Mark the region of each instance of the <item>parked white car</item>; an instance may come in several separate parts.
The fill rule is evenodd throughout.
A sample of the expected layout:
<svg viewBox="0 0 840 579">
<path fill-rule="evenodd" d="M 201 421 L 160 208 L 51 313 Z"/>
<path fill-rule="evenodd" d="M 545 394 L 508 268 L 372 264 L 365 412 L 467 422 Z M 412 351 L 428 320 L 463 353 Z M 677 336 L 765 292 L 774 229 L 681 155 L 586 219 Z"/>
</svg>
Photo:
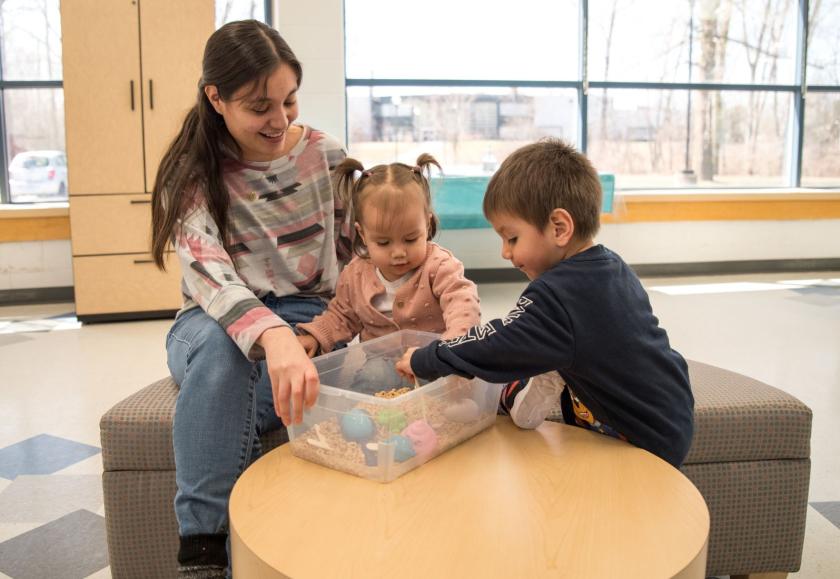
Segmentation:
<svg viewBox="0 0 840 579">
<path fill-rule="evenodd" d="M 21 202 L 32 201 L 62 200 L 67 198 L 67 165 L 65 152 L 56 150 L 38 150 L 19 153 L 13 159 L 9 167 L 11 201 Z"/>
</svg>

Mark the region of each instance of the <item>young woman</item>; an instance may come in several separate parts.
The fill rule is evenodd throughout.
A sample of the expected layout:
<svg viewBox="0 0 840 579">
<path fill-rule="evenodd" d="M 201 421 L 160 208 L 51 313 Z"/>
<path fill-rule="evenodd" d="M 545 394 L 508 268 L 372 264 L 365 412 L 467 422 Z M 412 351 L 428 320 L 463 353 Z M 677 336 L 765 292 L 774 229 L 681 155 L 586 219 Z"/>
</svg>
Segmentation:
<svg viewBox="0 0 840 579">
<path fill-rule="evenodd" d="M 296 124 L 302 68 L 292 51 L 275 30 L 254 20 L 226 24 L 207 40 L 197 101 L 162 161 L 153 192 L 153 255 L 160 268 L 171 242 L 181 263 L 184 305 L 167 337 L 168 366 L 180 388 L 173 428 L 177 489 L 175 508 L 180 533 L 179 571 L 183 577 L 224 577 L 227 571 L 228 499 L 235 480 L 259 454 L 259 433 L 301 420 L 304 405 L 310 406 L 317 397 L 318 375 L 294 331 L 297 323 L 308 321 L 323 310 L 334 292 L 340 268 L 351 256 L 352 231 L 343 200 L 334 196 L 330 172 L 346 155 L 338 140 L 307 126 Z"/>
</svg>

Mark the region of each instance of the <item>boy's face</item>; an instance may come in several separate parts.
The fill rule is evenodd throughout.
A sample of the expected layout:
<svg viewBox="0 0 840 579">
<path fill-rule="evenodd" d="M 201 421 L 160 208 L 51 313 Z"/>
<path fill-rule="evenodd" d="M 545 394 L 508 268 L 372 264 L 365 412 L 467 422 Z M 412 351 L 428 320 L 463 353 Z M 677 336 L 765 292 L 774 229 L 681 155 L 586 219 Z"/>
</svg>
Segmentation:
<svg viewBox="0 0 840 579">
<path fill-rule="evenodd" d="M 542 230 L 520 218 L 506 213 L 500 213 L 489 217 L 489 221 L 502 240 L 502 257 L 508 260 L 531 280 L 535 279 L 562 260 L 565 255 L 563 247 L 559 245 L 555 225 L 551 222 Z"/>
</svg>

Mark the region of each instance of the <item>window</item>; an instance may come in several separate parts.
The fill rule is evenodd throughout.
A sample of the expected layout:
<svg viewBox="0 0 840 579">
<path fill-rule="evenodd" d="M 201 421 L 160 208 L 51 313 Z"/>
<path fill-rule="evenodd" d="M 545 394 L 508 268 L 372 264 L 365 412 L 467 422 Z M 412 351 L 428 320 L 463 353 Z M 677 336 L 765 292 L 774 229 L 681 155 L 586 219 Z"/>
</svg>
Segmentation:
<svg viewBox="0 0 840 579">
<path fill-rule="evenodd" d="M 23 203 L 67 200 L 67 169 L 64 154 L 64 108 L 63 101 L 59 0 L 7 0 L 0 5 L 0 102 L 0 194 L 0 202 Z"/>
<path fill-rule="evenodd" d="M 840 0 L 810 0 L 809 5 L 810 12 L 808 20 L 809 24 L 808 35 L 809 36 L 807 66 L 807 79 L 809 84 L 816 85 L 830 85 L 836 87 L 840 84 L 840 28 L 836 25 L 840 19 Z"/>
<path fill-rule="evenodd" d="M 574 140 L 577 134 L 576 91 L 569 89 L 506 87 L 444 87 L 401 86 L 397 87 L 349 87 L 347 93 L 348 122 L 352 154 L 359 156 L 367 163 L 389 163 L 395 160 L 413 162 L 423 151 L 433 154 L 448 174 L 471 175 L 489 174 L 496 170 L 498 163 L 519 146 L 544 136 L 553 136 Z"/>
<path fill-rule="evenodd" d="M 806 77 L 809 85 L 805 107 L 805 135 L 802 160 L 802 185 L 816 187 L 840 186 L 840 91 L 840 29 L 836 25 L 840 16 L 840 0 L 810 1 Z"/>
<path fill-rule="evenodd" d="M 827 187 L 840 185 L 840 91 L 832 92 L 812 92 L 807 95 L 805 117 L 805 135 L 802 172 L 802 185 L 814 187 Z"/>
<path fill-rule="evenodd" d="M 514 148 L 544 136 L 561 137 L 586 151 L 600 171 L 615 174 L 618 189 L 787 187 L 796 186 L 840 187 L 840 124 L 840 31 L 830 24 L 840 19 L 840 0 L 807 3 L 785 0 L 522 0 L 513 6 L 497 0 L 476 4 L 429 0 L 407 20 L 390 1 L 345 0 L 348 137 L 350 152 L 367 162 L 412 161 L 420 151 L 432 152 L 450 175 L 489 175 Z M 808 4 L 808 42 L 800 10 Z M 807 47 L 806 71 L 797 69 Z"/>
<path fill-rule="evenodd" d="M 552 80 L 559 78 L 574 79 L 578 77 L 577 0 L 519 0 L 515 5 L 505 0 L 485 0 L 481 2 L 454 2 L 450 0 L 427 0 L 407 8 L 406 3 L 387 0 L 345 0 L 347 63 L 347 75 L 352 78 L 381 79 Z"/>
<path fill-rule="evenodd" d="M 270 18 L 271 14 L 270 5 L 270 0 L 216 0 L 215 8 L 216 16 L 215 20 L 217 29 L 226 23 L 239 20 L 254 19 L 271 24 Z"/>
<path fill-rule="evenodd" d="M 489 0 L 478 4 L 430 0 L 411 13 L 408 24 L 399 4 L 382 0 L 345 0 L 348 89 L 347 94 L 348 128 L 351 153 L 371 163 L 391 162 L 396 159 L 413 162 L 420 152 L 430 152 L 440 161 L 447 174 L 484 175 L 494 172 L 501 160 L 521 145 L 544 136 L 554 136 L 576 141 L 579 130 L 577 91 L 573 88 L 578 75 L 577 3 L 573 0 L 552 1 L 522 0 L 514 9 L 504 0 Z M 526 53 L 540 58 L 522 58 Z M 544 17 L 534 19 L 535 10 Z"/>
<path fill-rule="evenodd" d="M 23 203 L 63 201 L 67 199 L 67 169 L 65 153 L 64 108 L 62 82 L 62 60 L 59 0 L 5 0 L 0 3 L 0 123 L 0 203 Z M 218 0 L 216 4 L 217 24 L 239 19 L 254 18 L 265 21 L 270 17 L 270 0 Z"/>
</svg>

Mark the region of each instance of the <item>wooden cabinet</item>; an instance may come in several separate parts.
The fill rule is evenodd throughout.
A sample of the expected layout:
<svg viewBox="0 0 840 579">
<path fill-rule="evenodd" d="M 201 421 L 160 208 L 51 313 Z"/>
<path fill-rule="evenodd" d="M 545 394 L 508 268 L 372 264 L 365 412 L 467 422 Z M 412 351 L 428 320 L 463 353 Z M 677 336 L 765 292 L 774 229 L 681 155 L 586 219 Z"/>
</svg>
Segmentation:
<svg viewBox="0 0 840 579">
<path fill-rule="evenodd" d="M 162 154 L 181 126 L 185 114 L 195 103 L 204 45 L 214 26 L 214 3 L 203 0 L 62 0 L 61 6 L 68 185 L 77 316 L 84 321 L 137 318 L 171 314 L 181 306 L 180 275 L 175 259 L 169 259 L 168 272 L 160 272 L 150 261 L 150 194 Z"/>
</svg>

